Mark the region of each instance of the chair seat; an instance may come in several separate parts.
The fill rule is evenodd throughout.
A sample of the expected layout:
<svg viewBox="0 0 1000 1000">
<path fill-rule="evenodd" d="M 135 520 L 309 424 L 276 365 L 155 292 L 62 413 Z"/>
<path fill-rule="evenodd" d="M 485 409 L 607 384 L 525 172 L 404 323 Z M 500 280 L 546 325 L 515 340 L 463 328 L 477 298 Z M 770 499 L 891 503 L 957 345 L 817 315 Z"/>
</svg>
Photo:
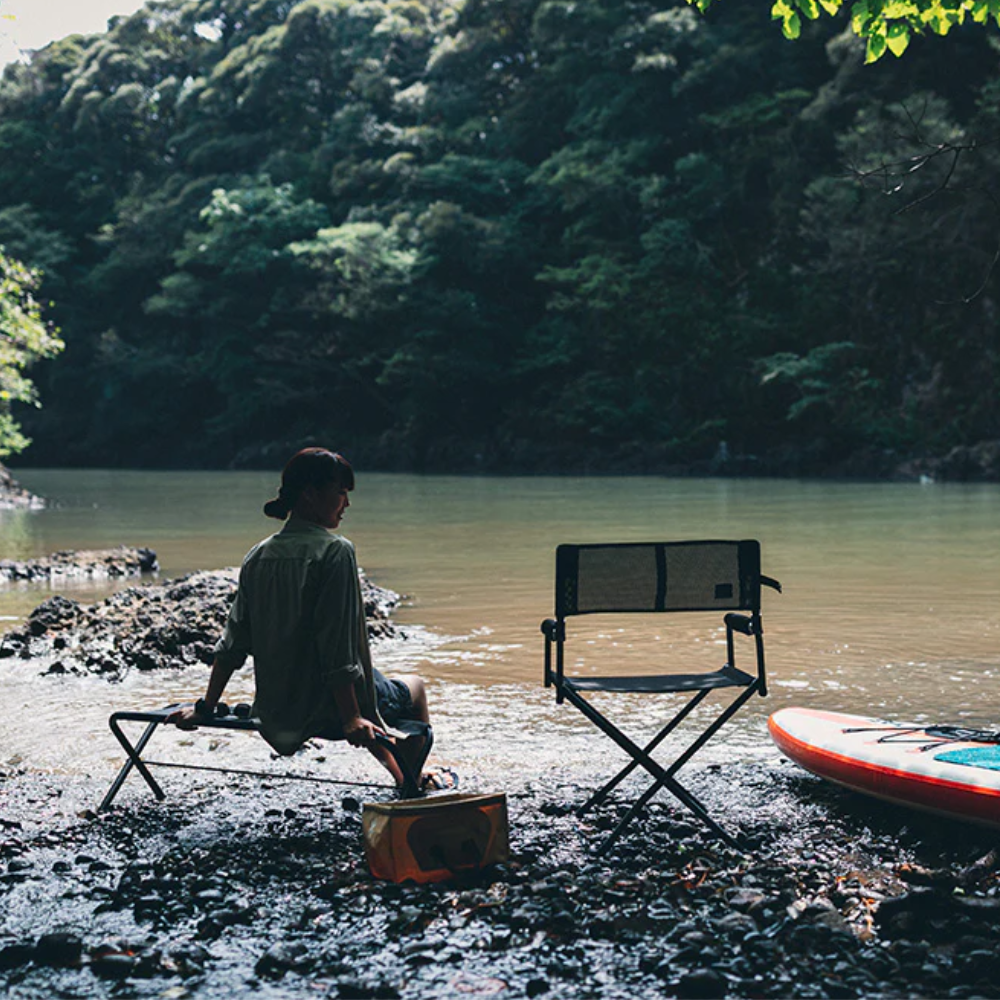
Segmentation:
<svg viewBox="0 0 1000 1000">
<path fill-rule="evenodd" d="M 604 677 L 564 677 L 563 684 L 578 691 L 602 691 L 622 693 L 664 693 L 707 690 L 728 687 L 746 687 L 755 682 L 755 677 L 736 668 L 727 665 L 718 670 L 706 673 Z"/>
</svg>

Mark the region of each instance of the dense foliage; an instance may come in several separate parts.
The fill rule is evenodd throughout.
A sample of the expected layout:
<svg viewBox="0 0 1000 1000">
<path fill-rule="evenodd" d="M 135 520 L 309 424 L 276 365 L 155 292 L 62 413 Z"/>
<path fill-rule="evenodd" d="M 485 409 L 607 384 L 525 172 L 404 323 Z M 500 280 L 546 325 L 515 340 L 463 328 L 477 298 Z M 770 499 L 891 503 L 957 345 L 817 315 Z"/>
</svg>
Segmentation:
<svg viewBox="0 0 1000 1000">
<path fill-rule="evenodd" d="M 115 21 L 106 36 L 66 38 L 7 71 L 0 86 L 0 242 L 42 270 L 68 350 L 46 366 L 46 409 L 25 415 L 38 463 L 209 464 L 271 462 L 307 439 L 333 442 L 369 467 L 537 469 L 693 467 L 790 471 L 878 471 L 1000 437 L 997 391 L 997 54 L 987 32 L 957 28 L 942 40 L 913 39 L 905 58 L 864 67 L 865 49 L 845 19 L 806 21 L 794 45 L 774 30 L 767 10 L 737 3 L 704 17 L 679 0 L 163 0 Z"/>
<path fill-rule="evenodd" d="M 34 384 L 25 374 L 36 360 L 55 356 L 64 346 L 54 330 L 43 320 L 40 306 L 33 294 L 39 281 L 39 275 L 4 254 L 0 246 L 0 459 L 21 452 L 30 444 L 12 413 L 12 407 L 15 403 L 38 405 L 38 396 Z"/>
</svg>

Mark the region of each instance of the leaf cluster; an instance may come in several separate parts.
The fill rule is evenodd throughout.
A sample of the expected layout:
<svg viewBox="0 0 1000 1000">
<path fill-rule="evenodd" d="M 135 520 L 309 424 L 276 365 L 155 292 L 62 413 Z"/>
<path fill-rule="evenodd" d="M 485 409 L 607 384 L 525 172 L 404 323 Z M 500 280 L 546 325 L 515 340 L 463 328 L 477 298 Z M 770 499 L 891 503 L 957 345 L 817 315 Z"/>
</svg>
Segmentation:
<svg viewBox="0 0 1000 1000">
<path fill-rule="evenodd" d="M 56 331 L 43 320 L 41 306 L 34 297 L 41 275 L 6 255 L 0 246 L 0 459 L 23 451 L 30 443 L 11 411 L 12 403 L 39 405 L 36 387 L 25 373 L 35 361 L 56 356 L 64 346 Z"/>
<path fill-rule="evenodd" d="M 781 22 L 782 32 L 787 39 L 794 40 L 800 37 L 804 20 L 815 21 L 823 14 L 833 17 L 843 14 L 849 18 L 852 31 L 866 42 L 866 63 L 875 62 L 888 52 L 899 58 L 906 51 L 913 36 L 929 32 L 944 37 L 954 28 L 970 23 L 978 25 L 1000 25 L 1000 0 L 775 0 L 771 9 L 772 18 Z M 707 11 L 717 0 L 687 0 L 703 12 Z"/>
</svg>

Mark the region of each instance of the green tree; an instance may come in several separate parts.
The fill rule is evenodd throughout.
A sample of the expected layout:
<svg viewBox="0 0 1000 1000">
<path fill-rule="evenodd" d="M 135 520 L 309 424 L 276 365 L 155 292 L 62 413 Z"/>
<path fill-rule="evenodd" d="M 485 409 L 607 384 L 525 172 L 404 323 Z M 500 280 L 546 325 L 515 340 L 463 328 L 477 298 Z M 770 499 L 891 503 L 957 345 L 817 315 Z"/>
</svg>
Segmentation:
<svg viewBox="0 0 1000 1000">
<path fill-rule="evenodd" d="M 849 13 L 851 29 L 866 42 L 866 62 L 875 62 L 887 52 L 899 57 L 907 50 L 912 36 L 929 32 L 942 36 L 947 35 L 952 29 L 967 23 L 985 25 L 992 21 L 1000 25 L 1000 0 L 774 0 L 771 10 L 772 19 L 780 21 L 785 38 L 796 39 L 800 36 L 804 20 L 817 20 L 823 14 L 836 17 L 842 13 Z M 719 0 L 687 0 L 704 12 Z"/>
<path fill-rule="evenodd" d="M 55 331 L 43 320 L 40 306 L 33 294 L 39 283 L 40 275 L 5 255 L 0 246 L 0 459 L 23 451 L 30 443 L 11 411 L 14 404 L 39 405 L 36 388 L 25 373 L 36 360 L 53 357 L 63 349 L 63 343 Z"/>
</svg>

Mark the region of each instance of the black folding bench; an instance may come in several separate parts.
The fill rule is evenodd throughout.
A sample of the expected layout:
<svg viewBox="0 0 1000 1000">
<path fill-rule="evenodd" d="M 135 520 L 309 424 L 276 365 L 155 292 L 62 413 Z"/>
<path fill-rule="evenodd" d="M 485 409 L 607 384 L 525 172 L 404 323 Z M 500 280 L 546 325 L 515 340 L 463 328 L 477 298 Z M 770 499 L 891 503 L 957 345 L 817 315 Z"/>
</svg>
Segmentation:
<svg viewBox="0 0 1000 1000">
<path fill-rule="evenodd" d="M 127 759 L 113 781 L 99 807 L 99 811 L 110 807 L 133 768 L 137 770 L 158 800 L 164 800 L 165 794 L 149 768 L 157 767 L 204 771 L 270 779 L 310 781 L 310 782 L 396 789 L 396 786 L 307 775 L 256 771 L 154 760 L 143 757 L 144 751 L 159 727 L 165 725 L 176 728 L 166 722 L 169 715 L 178 709 L 179 705 L 171 705 L 158 710 L 113 712 L 108 725 L 125 752 Z M 408 736 L 424 736 L 423 748 L 415 767 L 400 753 L 396 742 L 386 737 L 379 737 L 379 742 L 393 755 L 404 777 L 404 786 L 398 790 L 401 798 L 413 798 L 421 795 L 420 776 L 433 742 L 433 731 L 430 725 L 417 721 L 405 720 L 394 727 Z M 233 712 L 221 703 L 212 719 L 198 720 L 197 727 L 201 729 L 219 729 L 261 733 L 260 720 L 250 717 L 250 706 L 239 704 Z M 145 723 L 145 729 L 133 743 L 122 729 L 121 722 Z"/>
</svg>

